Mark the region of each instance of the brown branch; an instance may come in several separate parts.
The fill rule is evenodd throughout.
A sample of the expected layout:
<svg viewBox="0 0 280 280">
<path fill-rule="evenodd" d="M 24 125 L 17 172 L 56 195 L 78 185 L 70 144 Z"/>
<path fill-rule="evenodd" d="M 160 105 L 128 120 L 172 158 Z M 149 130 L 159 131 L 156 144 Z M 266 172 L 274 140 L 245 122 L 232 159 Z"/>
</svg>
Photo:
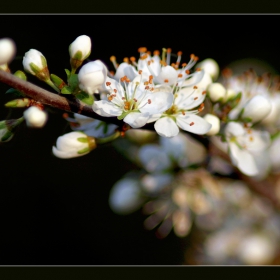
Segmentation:
<svg viewBox="0 0 280 280">
<path fill-rule="evenodd" d="M 0 81 L 23 93 L 27 96 L 46 105 L 65 111 L 70 112 L 77 113 L 103 121 L 121 126 L 123 125 L 123 121 L 118 120 L 116 117 L 103 117 L 95 113 L 92 109 L 92 107 L 82 102 L 71 95 L 67 98 L 61 95 L 54 93 L 41 88 L 29 82 L 20 79 L 12 74 L 8 73 L 4 71 L 0 70 Z"/>
</svg>

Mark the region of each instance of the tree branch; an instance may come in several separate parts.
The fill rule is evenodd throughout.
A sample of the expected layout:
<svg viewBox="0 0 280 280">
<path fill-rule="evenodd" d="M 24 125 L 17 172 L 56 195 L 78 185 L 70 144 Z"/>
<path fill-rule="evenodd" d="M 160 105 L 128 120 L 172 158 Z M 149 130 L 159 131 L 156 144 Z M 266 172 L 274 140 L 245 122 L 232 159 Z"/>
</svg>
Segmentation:
<svg viewBox="0 0 280 280">
<path fill-rule="evenodd" d="M 10 73 L 0 70 L 0 81 L 22 92 L 27 96 L 46 105 L 63 110 L 64 111 L 76 113 L 84 115 L 92 118 L 122 126 L 124 122 L 119 120 L 115 117 L 103 117 L 95 113 L 92 109 L 92 107 L 82 102 L 71 95 L 67 98 L 63 96 L 46 90 L 29 82 L 22 80 Z"/>
</svg>

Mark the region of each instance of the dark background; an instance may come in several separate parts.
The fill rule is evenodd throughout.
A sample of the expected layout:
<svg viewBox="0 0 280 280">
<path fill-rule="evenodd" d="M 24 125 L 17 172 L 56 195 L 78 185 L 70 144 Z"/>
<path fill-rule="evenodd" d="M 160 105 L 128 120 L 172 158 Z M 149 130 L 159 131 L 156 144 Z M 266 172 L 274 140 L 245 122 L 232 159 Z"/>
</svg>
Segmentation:
<svg viewBox="0 0 280 280">
<path fill-rule="evenodd" d="M 118 216 L 111 211 L 108 204 L 108 197 L 111 186 L 127 172 L 136 167 L 109 145 L 100 147 L 87 156 L 66 160 L 54 157 L 51 152 L 51 147 L 55 144 L 58 137 L 70 130 L 60 111 L 51 109 L 48 124 L 41 130 L 28 128 L 23 124 L 11 142 L 0 145 L 0 265 L 14 264 L 67 265 L 133 265 L 167 265 L 182 264 L 184 260 L 184 250 L 190 243 L 191 237 L 181 240 L 172 234 L 163 240 L 158 240 L 152 232 L 146 231 L 143 227 L 144 216 L 139 212 L 126 216 Z M 279 16 L 240 15 L 14 15 L 1 15 L 0 20 L 0 38 L 7 37 L 13 38 L 17 45 L 17 58 L 10 65 L 11 71 L 22 70 L 22 57 L 31 47 L 45 54 L 50 72 L 65 78 L 64 68 L 70 68 L 69 61 L 68 46 L 77 36 L 85 34 L 91 37 L 93 46 L 90 60 L 100 59 L 113 69 L 109 59 L 111 55 L 115 55 L 119 64 L 124 57 L 138 56 L 137 49 L 143 45 L 152 50 L 171 47 L 174 52 L 183 51 L 183 61 L 188 62 L 189 56 L 192 52 L 202 60 L 209 57 L 214 58 L 222 69 L 233 61 L 246 58 L 253 58 L 268 62 L 278 73 L 280 70 L 279 39 Z M 0 113 L 1 119 L 21 117 L 22 110 L 9 110 L 3 106 L 11 97 L 4 94 L 9 87 L 1 84 L 1 108 Z M 30 81 L 44 87 L 46 86 L 28 75 Z"/>
</svg>

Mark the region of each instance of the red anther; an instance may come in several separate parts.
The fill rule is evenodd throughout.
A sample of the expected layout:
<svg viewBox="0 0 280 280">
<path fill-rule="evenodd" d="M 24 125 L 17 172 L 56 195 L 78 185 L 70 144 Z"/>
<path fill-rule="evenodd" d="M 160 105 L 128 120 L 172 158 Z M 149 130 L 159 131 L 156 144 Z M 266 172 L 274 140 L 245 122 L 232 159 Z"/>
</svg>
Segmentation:
<svg viewBox="0 0 280 280">
<path fill-rule="evenodd" d="M 125 97 L 122 97 L 122 100 L 125 100 Z"/>
<path fill-rule="evenodd" d="M 167 48 L 167 53 L 171 53 L 172 49 L 171 48 Z"/>
<path fill-rule="evenodd" d="M 187 74 L 190 74 L 190 70 L 185 70 L 186 75 Z"/>
<path fill-rule="evenodd" d="M 144 85 L 148 85 L 149 83 L 150 82 L 146 81 L 145 80 Z"/>
<path fill-rule="evenodd" d="M 184 76 L 182 74 L 178 74 L 179 79 L 180 78 Z"/>
<path fill-rule="evenodd" d="M 195 97 L 194 100 L 197 100 L 198 98 L 199 97 Z"/>
<path fill-rule="evenodd" d="M 130 108 L 130 104 L 127 100 L 125 103 L 124 101 L 124 109 L 127 110 Z"/>
<path fill-rule="evenodd" d="M 182 63 L 182 67 L 183 67 L 187 66 L 187 63 Z"/>
<path fill-rule="evenodd" d="M 129 62 L 129 58 L 127 57 L 126 57 L 122 60 L 127 63 Z"/>
<path fill-rule="evenodd" d="M 137 72 L 141 75 L 142 74 L 142 70 L 140 70 Z"/>
<path fill-rule="evenodd" d="M 196 70 L 197 72 L 201 71 L 201 68 L 197 68 Z"/>
<path fill-rule="evenodd" d="M 136 62 L 136 58 L 134 57 L 130 57 L 130 61 L 134 62 L 135 60 Z"/>
<path fill-rule="evenodd" d="M 136 98 L 132 99 L 136 102 L 138 101 Z"/>
<path fill-rule="evenodd" d="M 254 140 L 252 136 L 250 136 L 249 139 L 251 141 L 253 141 Z"/>
<path fill-rule="evenodd" d="M 185 113 L 186 112 L 182 111 L 182 114 L 185 115 Z"/>
<path fill-rule="evenodd" d="M 160 55 L 160 51 L 159 50 L 155 50 L 153 53 L 153 55 L 155 55 L 159 56 Z"/>
<path fill-rule="evenodd" d="M 177 55 L 180 56 L 182 55 L 182 51 L 178 51 Z"/>
<path fill-rule="evenodd" d="M 64 117 L 65 119 L 69 117 L 69 114 L 67 113 L 63 113 L 62 117 L 63 115 L 63 119 Z"/>
<path fill-rule="evenodd" d="M 116 93 L 117 93 L 117 89 L 112 90 Z"/>
<path fill-rule="evenodd" d="M 164 82 L 167 83 L 169 82 L 168 79 L 165 79 Z"/>
<path fill-rule="evenodd" d="M 111 56 L 110 59 L 110 61 L 113 61 L 111 62 L 116 61 L 116 57 L 115 56 Z"/>
<path fill-rule="evenodd" d="M 149 80 L 152 80 L 153 79 L 153 75 L 149 75 Z"/>
<path fill-rule="evenodd" d="M 149 88 L 148 84 L 145 88 L 147 91 Z"/>
<path fill-rule="evenodd" d="M 146 54 L 143 55 L 139 58 L 143 60 L 145 59 L 149 56 Z"/>
<path fill-rule="evenodd" d="M 194 85 L 193 89 L 197 89 L 199 87 L 195 86 Z"/>
<path fill-rule="evenodd" d="M 148 61 L 147 64 L 150 65 L 151 63 L 151 61 Z"/>
<path fill-rule="evenodd" d="M 194 124 L 194 122 L 192 122 L 191 121 L 190 126 L 193 126 Z"/>
<path fill-rule="evenodd" d="M 202 94 L 203 95 L 207 93 L 206 91 L 203 91 Z"/>
<path fill-rule="evenodd" d="M 106 82 L 106 86 L 110 86 L 111 84 L 111 82 Z"/>
<path fill-rule="evenodd" d="M 108 97 L 109 102 L 110 101 L 115 97 L 111 95 L 109 96 Z"/>
<path fill-rule="evenodd" d="M 151 99 L 148 99 L 148 104 L 151 104 Z"/>
</svg>

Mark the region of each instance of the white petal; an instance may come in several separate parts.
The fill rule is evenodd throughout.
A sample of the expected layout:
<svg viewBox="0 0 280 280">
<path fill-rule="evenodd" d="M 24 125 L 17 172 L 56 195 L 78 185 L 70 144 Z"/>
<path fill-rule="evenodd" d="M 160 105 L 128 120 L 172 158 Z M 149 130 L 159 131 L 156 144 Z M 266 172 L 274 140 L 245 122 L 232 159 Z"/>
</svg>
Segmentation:
<svg viewBox="0 0 280 280">
<path fill-rule="evenodd" d="M 179 129 L 175 122 L 171 118 L 167 117 L 164 117 L 157 120 L 154 126 L 156 131 L 160 136 L 167 137 L 172 137 L 176 136 L 179 132 Z"/>
<path fill-rule="evenodd" d="M 147 113 L 131 112 L 125 117 L 123 121 L 130 125 L 130 126 L 134 128 L 138 128 L 144 126 L 147 122 L 149 118 L 149 114 Z"/>
<path fill-rule="evenodd" d="M 210 124 L 202 118 L 194 114 L 187 114 L 183 115 L 184 114 L 177 116 L 176 121 L 177 125 L 184 130 L 187 131 L 200 135 L 205 134 L 210 130 L 212 125 Z"/>
<path fill-rule="evenodd" d="M 53 153 L 56 157 L 66 159 L 78 157 L 88 154 L 89 152 L 88 153 L 78 154 L 77 151 L 63 151 L 59 150 L 54 146 L 53 145 L 52 150 Z"/>
<path fill-rule="evenodd" d="M 108 117 L 109 116 L 120 116 L 122 113 L 122 109 L 118 107 L 114 104 L 111 102 L 104 100 L 98 100 L 100 101 L 95 101 L 93 105 L 92 106 L 94 112 L 102 116 Z"/>
<path fill-rule="evenodd" d="M 175 84 L 176 83 L 178 78 L 178 74 L 176 70 L 171 66 L 167 65 L 169 66 L 162 67 L 161 70 L 160 74 L 156 77 L 155 78 L 156 83 L 171 85 Z"/>
<path fill-rule="evenodd" d="M 254 158 L 247 150 L 241 149 L 234 143 L 232 142 L 229 143 L 230 152 L 230 156 L 234 159 L 233 162 L 245 175 L 252 176 L 257 175 L 258 171 Z"/>
<path fill-rule="evenodd" d="M 122 77 L 126 76 L 131 80 L 133 80 L 138 73 L 137 72 L 134 67 L 128 64 L 128 63 L 122 62 L 124 63 L 121 63 L 117 69 L 117 70 L 114 77 L 117 80 L 121 79 Z"/>
</svg>

